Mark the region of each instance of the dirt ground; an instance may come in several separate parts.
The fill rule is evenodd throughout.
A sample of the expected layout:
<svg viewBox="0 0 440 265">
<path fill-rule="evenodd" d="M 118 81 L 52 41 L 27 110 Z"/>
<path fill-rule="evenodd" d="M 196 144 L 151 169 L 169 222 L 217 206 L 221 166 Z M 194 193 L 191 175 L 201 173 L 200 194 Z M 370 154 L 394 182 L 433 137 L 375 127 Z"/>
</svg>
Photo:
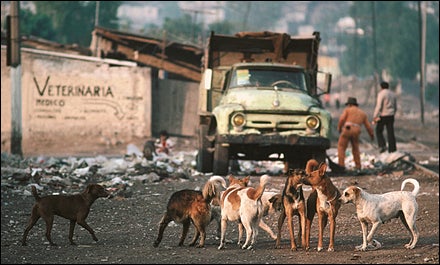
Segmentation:
<svg viewBox="0 0 440 265">
<path fill-rule="evenodd" d="M 274 249 L 275 242 L 264 231 L 260 230 L 254 250 L 241 250 L 236 244 L 238 232 L 234 223 L 228 222 L 227 238 L 234 242 L 226 244 L 226 249 L 218 250 L 219 240 L 215 238 L 216 225 L 212 222 L 208 228 L 208 236 L 204 248 L 189 247 L 188 244 L 192 238 L 192 226 L 183 247 L 177 246 L 182 226 L 170 223 L 158 248 L 152 246 L 157 235 L 159 222 L 165 209 L 168 198 L 175 191 L 187 188 L 193 189 L 202 187 L 209 176 L 195 175 L 187 179 L 179 178 L 166 178 L 159 182 L 149 183 L 136 182 L 132 188 L 132 194 L 126 197 L 100 198 L 92 206 L 87 222 L 95 231 L 99 241 L 94 242 L 88 232 L 79 226 L 75 228 L 74 239 L 78 245 L 70 246 L 68 239 L 69 221 L 56 216 L 52 233 L 52 237 L 57 246 L 49 246 L 45 237 L 45 224 L 41 219 L 31 231 L 28 238 L 28 246 L 21 246 L 21 238 L 35 198 L 17 192 L 14 186 L 2 180 L 1 193 L 1 264 L 23 264 L 38 263 L 53 264 L 128 263 L 169 264 L 188 263 L 209 264 L 283 264 L 287 263 L 332 264 L 416 263 L 439 264 L 439 185 L 438 163 L 432 168 L 438 174 L 429 174 L 424 170 L 395 171 L 382 175 L 342 176 L 332 175 L 331 179 L 341 191 L 349 185 L 356 184 L 371 193 L 382 193 L 400 189 L 401 181 L 410 177 L 417 179 L 421 186 L 417 199 L 419 206 L 417 223 L 421 235 L 415 249 L 409 251 L 403 247 L 411 238 L 399 219 L 395 219 L 381 226 L 374 237 L 383 244 L 381 249 L 362 252 L 353 249 L 362 243 L 361 227 L 356 217 L 354 204 L 342 205 L 338 215 L 334 252 L 317 252 L 317 221 L 315 217 L 312 227 L 311 238 L 312 250 L 306 251 L 301 248 L 294 252 L 290 251 L 287 223 L 282 228 L 282 249 Z M 438 160 L 438 116 L 423 127 L 418 122 L 396 121 L 396 134 L 398 141 L 398 147 L 406 147 L 408 143 L 412 143 L 412 153 L 418 162 L 436 155 Z M 284 185 L 284 176 L 272 176 L 268 189 L 281 191 Z M 275 232 L 278 214 L 264 218 Z M 192 142 L 181 141 L 181 148 L 195 148 Z M 328 226 L 324 235 L 325 251 L 328 244 Z M 252 176 L 252 185 L 258 185 L 259 176 Z M 294 223 L 297 230 L 298 221 L 295 217 Z M 363 148 L 369 144 L 364 141 Z"/>
<path fill-rule="evenodd" d="M 33 197 L 15 194 L 2 187 L 2 221 L 1 264 L 51 263 L 55 264 L 66 263 L 138 263 L 164 264 L 169 263 L 198 263 L 203 264 L 220 263 L 224 264 L 287 263 L 333 264 L 366 263 L 439 263 L 439 183 L 438 178 L 416 172 L 404 176 L 397 174 L 384 176 L 332 177 L 332 181 L 341 189 L 354 183 L 372 193 L 381 193 L 399 189 L 403 179 L 410 177 L 416 178 L 420 183 L 421 189 L 417 199 L 419 206 L 417 225 L 420 231 L 420 238 L 415 249 L 407 250 L 403 245 L 409 241 L 409 234 L 397 218 L 380 227 L 375 237 L 382 245 L 382 249 L 363 252 L 354 251 L 354 247 L 362 242 L 360 226 L 356 218 L 354 206 L 350 204 L 342 206 L 337 217 L 335 252 L 317 252 L 317 222 L 316 217 L 312 226 L 311 242 L 312 250 L 307 252 L 301 249 L 295 252 L 290 251 L 287 224 L 283 225 L 282 240 L 282 249 L 275 249 L 273 240 L 264 231 L 260 230 L 255 250 L 242 250 L 234 243 L 227 244 L 226 249 L 218 250 L 219 240 L 215 238 L 216 225 L 212 222 L 208 229 L 208 236 L 204 248 L 189 247 L 188 243 L 192 237 L 192 227 L 183 247 L 177 246 L 182 226 L 170 223 L 158 248 L 152 246 L 157 235 L 158 225 L 170 194 L 179 189 L 201 187 L 207 178 L 202 176 L 187 180 L 177 179 L 169 179 L 148 185 L 138 184 L 132 197 L 121 199 L 98 199 L 93 206 L 87 221 L 95 231 L 99 241 L 94 242 L 88 232 L 76 226 L 74 239 L 78 245 L 71 246 L 67 238 L 69 225 L 67 220 L 56 216 L 52 237 L 57 246 L 49 246 L 45 238 L 44 222 L 40 220 L 30 233 L 27 246 L 21 246 L 20 242 L 33 202 Z M 268 190 L 281 190 L 284 184 L 284 178 L 280 176 L 272 176 Z M 237 235 L 236 224 L 229 222 L 228 227 L 227 238 L 236 242 Z M 266 222 L 276 231 L 277 214 L 265 218 Z M 328 246 L 328 226 L 325 233 L 324 245 Z M 258 177 L 251 177 L 254 185 L 258 184 Z M 296 229 L 298 222 L 295 217 L 294 221 Z"/>
</svg>

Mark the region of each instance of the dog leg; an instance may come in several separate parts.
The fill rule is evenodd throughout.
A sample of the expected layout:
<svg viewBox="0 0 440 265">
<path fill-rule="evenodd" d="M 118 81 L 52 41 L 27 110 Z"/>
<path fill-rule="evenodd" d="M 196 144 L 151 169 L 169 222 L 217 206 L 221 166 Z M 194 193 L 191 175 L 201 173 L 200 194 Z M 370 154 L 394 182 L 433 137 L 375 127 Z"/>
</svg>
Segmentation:
<svg viewBox="0 0 440 265">
<path fill-rule="evenodd" d="M 240 219 L 238 222 L 238 231 L 239 229 L 238 238 L 237 245 L 241 246 L 242 245 L 242 241 L 241 241 L 243 237 L 243 225 Z"/>
<path fill-rule="evenodd" d="M 327 216 L 322 213 L 318 212 L 318 242 L 317 251 L 319 252 L 323 250 L 323 239 L 324 229 L 326 225 L 327 221 Z"/>
<path fill-rule="evenodd" d="M 225 246 L 225 236 L 227 225 L 227 219 L 222 217 L 221 224 L 221 231 L 220 244 L 218 248 L 219 249 L 223 249 Z"/>
<path fill-rule="evenodd" d="M 297 249 L 297 248 L 294 235 L 294 228 L 293 221 L 292 210 L 289 210 L 287 214 L 287 219 L 289 230 L 290 239 L 291 245 L 291 251 L 296 251 Z"/>
<path fill-rule="evenodd" d="M 381 222 L 379 221 L 377 221 L 372 224 L 372 227 L 367 237 L 367 243 L 370 243 L 371 242 L 376 231 L 379 227 L 381 224 Z"/>
<path fill-rule="evenodd" d="M 282 226 L 286 217 L 285 211 L 283 209 L 279 217 L 278 222 L 278 228 L 277 237 L 276 241 L 275 248 L 281 248 L 280 243 L 281 238 L 281 234 Z"/>
<path fill-rule="evenodd" d="M 335 217 L 331 214 L 330 213 L 329 219 L 330 225 L 329 223 L 330 228 L 330 232 L 329 246 L 327 251 L 329 252 L 333 252 L 334 250 L 334 241 L 336 226 L 336 222 Z"/>
<path fill-rule="evenodd" d="M 36 207 L 33 207 L 30 219 L 29 220 L 28 225 L 25 230 L 23 235 L 22 242 L 22 246 L 26 246 L 28 244 L 26 243 L 27 237 L 29 232 L 40 218 L 40 215 L 39 215 Z"/>
<path fill-rule="evenodd" d="M 360 221 L 362 231 L 363 241 L 362 245 L 356 246 L 355 250 L 366 251 L 367 247 L 367 239 L 368 227 L 368 223 L 364 221 Z"/>
<path fill-rule="evenodd" d="M 70 220 L 69 236 L 69 240 L 71 244 L 72 245 L 76 245 L 73 240 L 73 236 L 74 230 L 76 223 L 76 221 L 72 220 Z"/>
<path fill-rule="evenodd" d="M 254 232 L 252 228 L 252 225 L 248 224 L 250 223 L 246 221 L 243 224 L 243 225 L 246 231 L 246 240 L 243 246 L 242 245 L 242 249 L 252 249 L 254 241 L 254 236 L 253 234 Z"/>
<path fill-rule="evenodd" d="M 183 226 L 182 234 L 179 242 L 178 246 L 183 246 L 184 242 L 185 239 L 189 230 L 190 224 L 190 219 L 187 219 L 182 222 Z"/>
<path fill-rule="evenodd" d="M 266 231 L 270 236 L 271 238 L 275 240 L 277 239 L 277 235 L 275 235 L 271 228 L 262 220 L 260 220 L 259 227 Z"/>
<path fill-rule="evenodd" d="M 409 232 L 410 234 L 410 239 L 409 243 L 405 244 L 405 248 L 409 249 L 413 249 L 415 246 L 418 240 L 419 234 L 418 229 L 415 223 L 415 215 L 409 215 L 405 214 L 404 216 L 403 214 L 399 216 L 401 220 L 404 225 Z"/>
<path fill-rule="evenodd" d="M 190 243 L 189 246 L 194 246 L 200 235 L 199 228 L 196 226 L 195 226 L 193 239 Z"/>
<path fill-rule="evenodd" d="M 300 223 L 298 237 L 302 237 L 300 238 L 298 238 L 298 242 L 301 242 L 301 245 L 304 249 L 307 244 L 306 239 L 306 217 L 304 213 L 300 213 L 299 215 Z"/>
<path fill-rule="evenodd" d="M 85 220 L 81 220 L 77 221 L 77 223 L 87 230 L 91 235 L 94 241 L 98 241 L 98 239 L 95 234 L 92 228 L 87 224 Z"/>
<path fill-rule="evenodd" d="M 54 218 L 53 216 L 49 216 L 45 218 L 46 226 L 46 237 L 49 242 L 51 246 L 56 246 L 56 244 L 52 242 L 51 236 L 51 232 Z"/>
<path fill-rule="evenodd" d="M 158 247 L 162 239 L 164 231 L 167 226 L 172 220 L 172 218 L 166 213 L 165 213 L 161 221 L 159 226 L 159 230 L 157 238 L 155 241 L 153 245 L 154 247 Z"/>
<path fill-rule="evenodd" d="M 315 215 L 317 211 L 317 191 L 313 190 L 311 194 L 309 196 L 306 203 L 306 225 L 305 233 L 306 237 L 304 247 L 307 252 L 310 248 L 310 236 L 311 226 Z"/>
<path fill-rule="evenodd" d="M 200 235 L 200 241 L 198 245 L 195 247 L 199 248 L 204 247 L 204 246 L 206 235 L 205 227 L 209 224 L 209 221 L 207 225 L 204 221 L 196 220 L 195 222 L 193 218 L 193 223 L 195 227 L 195 235 L 193 240 L 190 245 L 190 246 L 194 246 L 196 242 Z"/>
</svg>

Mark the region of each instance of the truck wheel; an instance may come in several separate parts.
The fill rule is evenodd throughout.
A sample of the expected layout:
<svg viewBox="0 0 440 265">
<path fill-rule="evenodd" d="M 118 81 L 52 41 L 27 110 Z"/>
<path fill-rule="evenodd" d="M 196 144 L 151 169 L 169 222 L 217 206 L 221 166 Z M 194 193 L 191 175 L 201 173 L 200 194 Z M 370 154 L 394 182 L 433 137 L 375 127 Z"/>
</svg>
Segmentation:
<svg viewBox="0 0 440 265">
<path fill-rule="evenodd" d="M 204 173 L 211 172 L 212 172 L 213 166 L 213 153 L 209 151 L 209 147 L 210 149 L 212 147 L 212 143 L 207 139 L 208 127 L 207 125 L 200 125 L 199 131 L 199 135 L 198 139 L 199 143 L 199 147 L 197 157 L 197 171 Z"/>
<path fill-rule="evenodd" d="M 222 147 L 221 144 L 215 144 L 214 160 L 213 167 L 213 174 L 216 175 L 226 175 L 228 174 L 229 164 L 229 151 L 227 147 Z"/>
</svg>

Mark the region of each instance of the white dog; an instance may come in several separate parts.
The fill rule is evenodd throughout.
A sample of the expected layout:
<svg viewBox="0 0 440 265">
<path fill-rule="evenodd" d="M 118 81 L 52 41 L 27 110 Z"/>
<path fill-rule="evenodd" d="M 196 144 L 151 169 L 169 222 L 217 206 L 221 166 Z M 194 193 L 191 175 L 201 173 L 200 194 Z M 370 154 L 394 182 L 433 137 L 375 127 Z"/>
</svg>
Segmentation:
<svg viewBox="0 0 440 265">
<path fill-rule="evenodd" d="M 263 208 L 263 217 L 274 214 L 281 211 L 282 207 L 281 197 L 281 193 L 272 191 L 264 191 L 261 200 Z M 221 210 L 220 206 L 218 202 L 213 201 L 211 205 L 212 213 L 211 217 L 211 221 L 215 220 L 217 223 L 217 227 L 216 238 L 220 240 L 221 232 Z M 262 218 L 259 223 L 259 227 L 268 233 L 273 240 L 277 240 L 277 235 L 273 231 L 270 226 L 266 224 Z M 238 242 L 241 242 L 242 234 L 243 234 L 242 225 L 238 225 L 239 235 Z M 233 241 L 227 240 L 225 242 L 231 242 Z M 223 194 L 224 191 L 220 192 Z"/>
<path fill-rule="evenodd" d="M 404 246 L 408 249 L 413 249 L 418 241 L 419 233 L 415 223 L 418 210 L 418 205 L 416 201 L 416 197 L 419 191 L 420 186 L 417 180 L 410 178 L 403 181 L 401 185 L 401 191 L 395 191 L 382 194 L 370 194 L 358 187 L 354 186 L 347 187 L 344 191 L 340 199 L 342 203 L 355 203 L 357 216 L 361 224 L 363 236 L 363 244 L 355 248 L 364 251 L 367 249 L 367 243 L 372 243 L 373 236 L 380 225 L 393 218 L 399 217 L 404 225 L 411 234 L 411 240 Z M 411 183 L 414 187 L 413 192 L 403 191 L 404 187 L 406 183 Z M 367 237 L 368 223 L 372 223 L 372 227 Z M 380 243 L 374 240 L 375 243 L 380 247 Z"/>
<path fill-rule="evenodd" d="M 258 227 L 263 214 L 263 206 L 261 200 L 265 187 L 269 180 L 269 175 L 264 175 L 260 177 L 260 183 L 257 188 L 241 186 L 234 183 L 232 176 L 230 176 L 230 186 L 223 193 L 220 200 L 221 212 L 221 237 L 218 249 L 221 249 L 225 247 L 225 238 L 227 223 L 227 221 L 239 221 L 244 227 L 246 231 L 246 240 L 241 249 L 252 249 L 256 241 L 256 238 L 258 234 Z M 240 241 L 241 236 L 239 236 Z"/>
</svg>

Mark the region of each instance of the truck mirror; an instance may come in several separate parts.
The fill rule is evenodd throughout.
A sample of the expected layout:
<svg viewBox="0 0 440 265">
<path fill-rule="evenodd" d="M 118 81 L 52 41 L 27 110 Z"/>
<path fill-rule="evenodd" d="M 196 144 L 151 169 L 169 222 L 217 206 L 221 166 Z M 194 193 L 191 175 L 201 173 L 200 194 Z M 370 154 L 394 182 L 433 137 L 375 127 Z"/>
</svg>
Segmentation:
<svg viewBox="0 0 440 265">
<path fill-rule="evenodd" d="M 212 75 L 212 69 L 206 69 L 204 73 L 204 87 L 206 90 L 210 90 L 211 89 Z"/>
<path fill-rule="evenodd" d="M 333 76 L 329 73 L 322 72 L 318 71 L 317 74 L 317 86 L 319 89 L 323 94 L 328 93 L 330 93 L 332 77 Z"/>
</svg>

